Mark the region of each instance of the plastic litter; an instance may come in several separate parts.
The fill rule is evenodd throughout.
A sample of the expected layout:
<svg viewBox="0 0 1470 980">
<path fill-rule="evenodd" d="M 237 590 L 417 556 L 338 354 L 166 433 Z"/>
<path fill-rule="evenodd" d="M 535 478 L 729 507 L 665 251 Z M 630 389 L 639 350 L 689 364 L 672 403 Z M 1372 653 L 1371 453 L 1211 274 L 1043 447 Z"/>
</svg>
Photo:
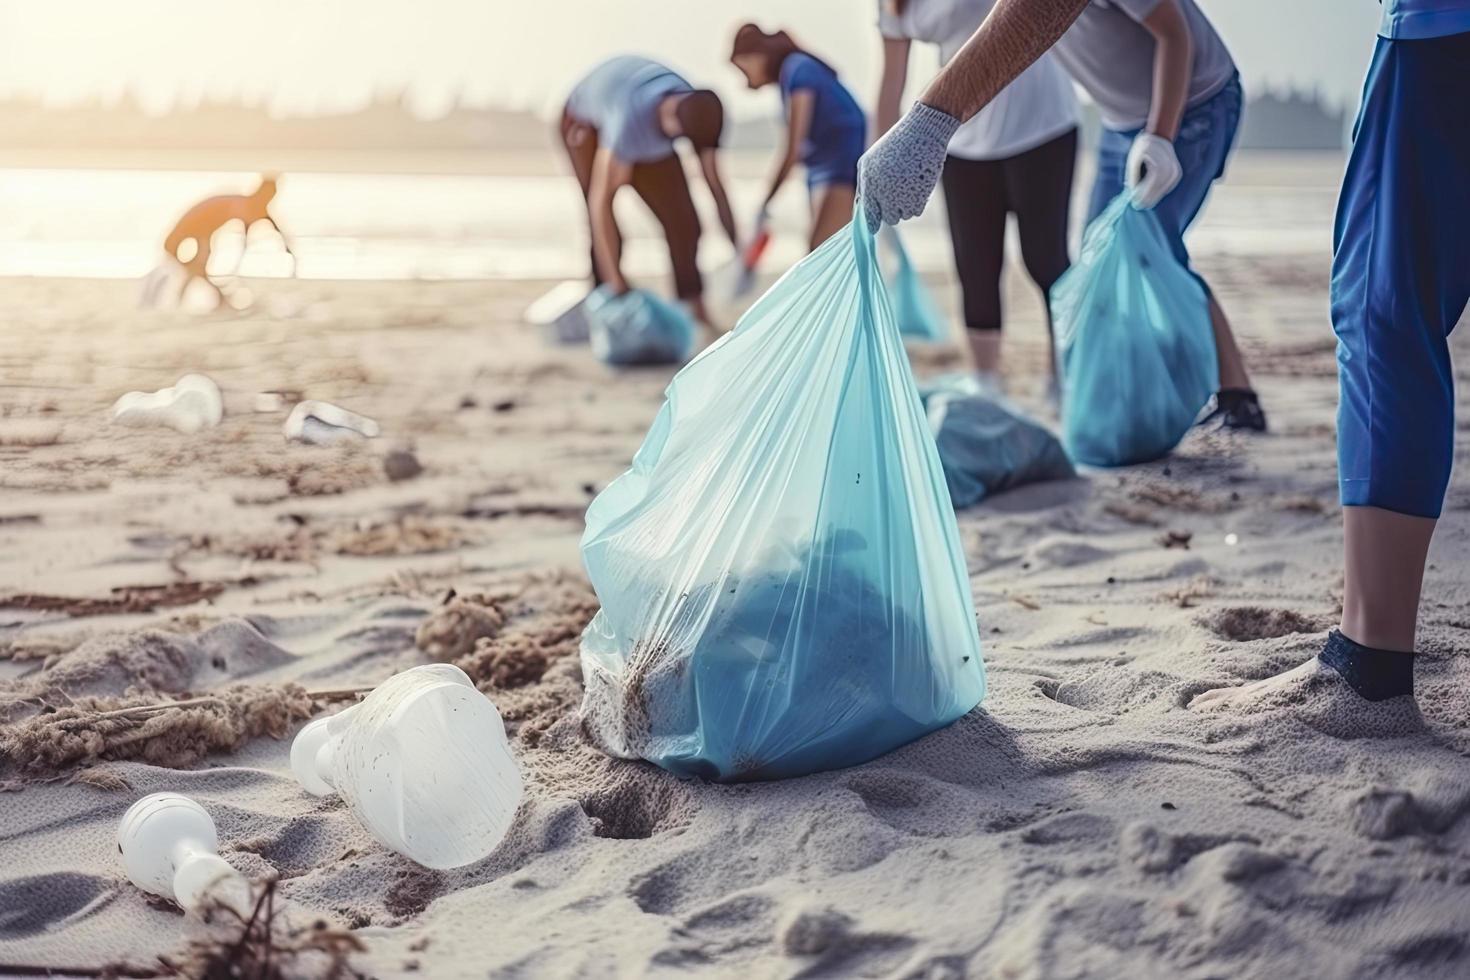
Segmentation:
<svg viewBox="0 0 1470 980">
<path fill-rule="evenodd" d="M 527 307 L 523 315 L 524 322 L 544 329 L 549 340 L 561 344 L 585 344 L 589 338 L 589 325 L 583 306 L 590 292 L 586 280 L 570 280 L 558 284 Z"/>
<path fill-rule="evenodd" d="M 943 474 L 875 260 L 873 239 L 861 217 L 791 269 L 749 309 L 734 330 L 680 371 L 630 470 L 608 485 L 587 510 L 582 556 L 602 607 L 582 636 L 583 722 L 594 741 L 614 756 L 646 759 L 681 775 L 728 781 L 786 777 L 862 763 L 949 723 L 981 701 L 985 686 L 970 586 Z"/>
<path fill-rule="evenodd" d="M 459 668 L 448 664 L 428 664 L 402 672 L 384 682 L 358 704 L 335 715 L 313 721 L 299 732 L 291 747 L 291 767 L 302 787 L 316 796 L 340 795 L 363 826 L 383 845 L 427 867 L 442 870 L 472 863 L 490 854 L 508 832 L 522 797 L 522 780 L 498 711 Z"/>
<path fill-rule="evenodd" d="M 946 340 L 950 335 L 947 321 L 937 305 L 931 293 L 914 267 L 895 227 L 890 225 L 884 225 L 879 235 L 879 241 L 884 243 L 892 259 L 891 269 L 886 279 L 894 307 L 896 321 L 901 334 L 917 339 L 936 342 Z"/>
<path fill-rule="evenodd" d="M 1051 307 L 1055 324 L 1062 389 L 1062 424 L 1064 444 L 1075 461 L 1100 466 L 1126 465 L 1156 459 L 1170 452 L 1183 438 L 1218 385 L 1217 357 L 1205 291 L 1197 279 L 1175 259 L 1152 212 L 1136 210 L 1125 193 L 1116 198 L 1086 230 L 1078 262 L 1051 288 Z"/>
<path fill-rule="evenodd" d="M 153 392 L 130 391 L 117 399 L 112 408 L 112 421 L 117 424 L 135 426 L 165 426 L 184 433 L 191 433 L 219 424 L 223 416 L 223 399 L 219 388 L 213 380 L 201 374 L 189 374 L 180 378 L 173 386 Z"/>
<path fill-rule="evenodd" d="M 317 445 L 330 445 L 349 440 L 378 437 L 381 433 L 380 425 L 374 420 L 323 401 L 305 400 L 294 407 L 283 425 L 283 432 L 287 440 Z"/>
<path fill-rule="evenodd" d="M 217 831 L 211 817 L 198 802 L 177 793 L 159 792 L 140 799 L 126 811 L 119 825 L 118 846 L 126 872 L 133 884 L 145 891 L 174 901 L 187 910 L 198 913 L 206 912 L 211 904 L 220 903 L 247 917 L 253 904 L 250 885 L 243 875 L 219 856 Z"/>
<path fill-rule="evenodd" d="M 1047 428 L 1027 416 L 972 375 L 944 376 L 919 387 L 953 504 L 958 509 L 976 504 L 989 495 L 1031 483 L 1075 477 L 1075 469 L 1058 439 Z"/>
<path fill-rule="evenodd" d="M 588 319 L 590 344 L 594 355 L 603 362 L 614 365 L 649 365 L 681 363 L 687 359 L 693 348 L 695 333 L 694 321 L 684 310 L 644 290 L 634 289 L 616 296 L 606 286 L 595 289 L 582 306 Z"/>
</svg>

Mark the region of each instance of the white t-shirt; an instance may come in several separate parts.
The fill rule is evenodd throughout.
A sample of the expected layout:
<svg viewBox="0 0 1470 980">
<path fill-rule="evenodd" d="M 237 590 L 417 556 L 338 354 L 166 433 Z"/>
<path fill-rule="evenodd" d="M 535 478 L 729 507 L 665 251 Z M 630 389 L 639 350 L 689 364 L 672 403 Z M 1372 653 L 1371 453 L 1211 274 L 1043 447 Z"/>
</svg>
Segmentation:
<svg viewBox="0 0 1470 980">
<path fill-rule="evenodd" d="M 1076 99 L 1069 79 L 1048 54 L 1044 54 L 998 94 L 991 103 L 960 127 L 949 143 L 949 153 L 959 158 L 979 160 L 1002 159 L 1030 150 L 1074 128 L 1079 120 Z M 941 63 L 947 63 L 970 38 L 992 9 L 993 0 L 908 0 L 901 15 L 892 14 L 888 0 L 879 0 L 879 31 L 886 38 L 915 40 L 938 45 Z"/>
</svg>

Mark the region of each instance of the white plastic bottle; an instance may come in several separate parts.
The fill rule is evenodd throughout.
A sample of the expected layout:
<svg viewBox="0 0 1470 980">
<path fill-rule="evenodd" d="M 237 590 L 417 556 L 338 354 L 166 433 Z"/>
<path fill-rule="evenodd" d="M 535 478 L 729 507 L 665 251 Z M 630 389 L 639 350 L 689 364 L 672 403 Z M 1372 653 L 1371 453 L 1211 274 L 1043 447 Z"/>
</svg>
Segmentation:
<svg viewBox="0 0 1470 980">
<path fill-rule="evenodd" d="M 250 885 L 243 875 L 219 856 L 217 831 L 211 818 L 200 804 L 178 793 L 157 792 L 139 800 L 127 810 L 119 826 L 118 845 L 128 877 L 140 889 L 173 900 L 190 912 L 205 913 L 213 902 L 225 905 L 247 917 L 253 903 Z"/>
<path fill-rule="evenodd" d="M 384 845 L 425 866 L 437 869 L 456 868 L 488 856 L 505 836 L 519 806 L 524 786 L 499 713 L 462 670 L 450 664 L 430 664 L 410 669 L 385 681 L 360 703 L 336 715 L 314 721 L 301 730 L 292 745 L 291 765 L 302 787 L 316 796 L 340 794 L 360 822 Z"/>
</svg>

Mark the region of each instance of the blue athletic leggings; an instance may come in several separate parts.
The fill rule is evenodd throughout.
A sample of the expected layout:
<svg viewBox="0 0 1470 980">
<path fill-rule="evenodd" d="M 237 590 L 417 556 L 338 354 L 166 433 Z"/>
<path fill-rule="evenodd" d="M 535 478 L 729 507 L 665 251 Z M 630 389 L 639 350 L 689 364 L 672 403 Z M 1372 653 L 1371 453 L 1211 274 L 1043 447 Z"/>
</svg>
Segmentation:
<svg viewBox="0 0 1470 980">
<path fill-rule="evenodd" d="M 1470 33 L 1422 40 L 1378 40 L 1366 82 L 1335 222 L 1331 307 L 1339 367 L 1338 453 L 1341 502 L 1349 506 L 1373 506 L 1413 516 L 1438 518 L 1452 470 L 1454 441 L 1453 373 L 1447 339 L 1470 298 L 1470 42 Z"/>
</svg>

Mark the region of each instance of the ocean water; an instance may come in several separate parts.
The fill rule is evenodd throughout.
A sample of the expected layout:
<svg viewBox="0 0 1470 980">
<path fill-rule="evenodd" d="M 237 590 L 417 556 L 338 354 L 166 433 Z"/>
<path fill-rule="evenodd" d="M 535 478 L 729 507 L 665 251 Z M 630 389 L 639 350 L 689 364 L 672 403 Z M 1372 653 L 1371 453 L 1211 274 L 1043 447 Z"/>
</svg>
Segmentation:
<svg viewBox="0 0 1470 980">
<path fill-rule="evenodd" d="M 582 276 L 588 264 L 586 223 L 580 194 L 570 177 L 552 173 L 531 176 L 302 173 L 286 175 L 273 210 L 299 254 L 298 276 L 317 279 L 552 279 Z M 0 169 L 0 276 L 136 278 L 159 263 L 163 238 L 180 212 L 205 195 L 246 191 L 255 184 L 253 174 L 218 171 Z M 1195 250 L 1246 253 L 1310 252 L 1329 248 L 1332 210 L 1342 163 L 1339 155 L 1274 155 L 1241 153 L 1189 238 Z M 228 228 L 216 237 L 211 271 L 261 277 L 290 275 L 292 266 L 270 229 L 261 227 L 242 256 L 240 231 Z M 618 213 L 627 240 L 624 266 L 631 277 L 661 276 L 668 262 L 655 222 L 631 193 L 620 195 Z M 808 205 L 799 174 L 778 199 L 768 269 L 787 265 L 804 253 Z M 921 219 L 905 225 L 905 239 L 919 269 L 929 272 L 948 270 L 951 262 L 942 208 L 937 201 Z M 708 196 L 697 184 L 694 191 L 707 231 L 701 262 L 712 269 L 733 254 L 720 232 Z M 762 179 L 750 175 L 729 181 L 738 218 L 752 215 L 764 190 Z M 1078 235 L 1089 178 L 1084 160 L 1075 191 L 1073 234 Z"/>
</svg>

